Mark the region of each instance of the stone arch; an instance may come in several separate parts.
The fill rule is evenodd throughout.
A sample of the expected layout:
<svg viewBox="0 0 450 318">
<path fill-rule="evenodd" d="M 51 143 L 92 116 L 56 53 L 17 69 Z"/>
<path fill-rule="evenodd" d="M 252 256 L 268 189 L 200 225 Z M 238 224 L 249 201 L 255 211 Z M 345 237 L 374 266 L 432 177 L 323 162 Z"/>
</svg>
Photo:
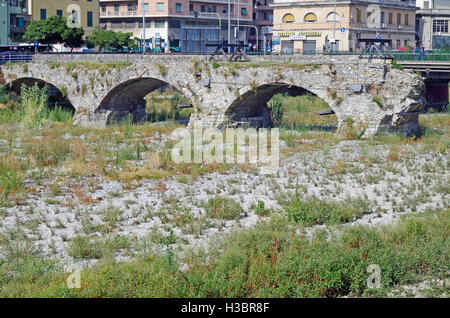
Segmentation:
<svg viewBox="0 0 450 318">
<path fill-rule="evenodd" d="M 328 104 L 330 109 L 333 109 L 334 105 L 326 96 L 322 91 L 306 89 L 300 86 L 281 82 L 274 82 L 261 85 L 253 89 L 246 92 L 236 99 L 233 102 L 226 110 L 225 115 L 229 120 L 237 124 L 237 125 L 245 123 L 251 126 L 258 127 L 268 127 L 271 125 L 270 114 L 270 110 L 267 105 L 267 104 L 274 95 L 281 93 L 286 93 L 292 97 L 309 94 L 319 97 Z"/>
<path fill-rule="evenodd" d="M 72 103 L 68 97 L 66 92 L 62 92 L 60 88 L 53 84 L 47 81 L 41 79 L 30 77 L 23 77 L 14 80 L 6 85 L 9 91 L 14 92 L 20 97 L 22 84 L 29 87 L 33 86 L 37 84 L 41 88 L 47 86 L 47 94 L 49 97 L 49 107 L 53 107 L 58 106 L 64 109 L 70 111 L 74 116 L 76 110 Z"/>
<path fill-rule="evenodd" d="M 146 115 L 145 111 L 146 103 L 144 97 L 153 91 L 164 87 L 169 86 L 183 94 L 183 91 L 176 86 L 163 80 L 151 77 L 141 77 L 137 78 L 133 78 L 119 84 L 109 91 L 107 95 L 103 98 L 95 112 L 96 113 L 108 112 L 107 125 L 113 121 L 119 121 L 131 113 L 135 122 L 138 122 L 144 119 Z"/>
</svg>

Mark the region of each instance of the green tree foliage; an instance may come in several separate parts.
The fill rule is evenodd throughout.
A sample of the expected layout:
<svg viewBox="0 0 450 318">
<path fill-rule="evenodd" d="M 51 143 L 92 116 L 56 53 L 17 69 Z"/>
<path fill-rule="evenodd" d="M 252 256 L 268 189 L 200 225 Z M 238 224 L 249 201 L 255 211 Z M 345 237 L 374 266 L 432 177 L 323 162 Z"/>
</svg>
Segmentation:
<svg viewBox="0 0 450 318">
<path fill-rule="evenodd" d="M 84 43 L 83 37 L 85 33 L 83 28 L 81 27 L 76 27 L 72 28 L 66 28 L 61 35 L 64 42 L 66 46 L 71 48 L 71 50 L 76 47 L 81 47 Z"/>
<path fill-rule="evenodd" d="M 123 50 L 124 47 L 132 48 L 136 48 L 137 46 L 135 39 L 132 39 L 132 33 L 115 32 L 111 30 L 96 29 L 89 38 L 89 42 L 94 46 L 99 48 L 101 50 Z"/>
<path fill-rule="evenodd" d="M 23 38 L 25 40 L 31 43 L 36 41 L 42 44 L 48 44 L 50 45 L 63 42 L 70 48 L 79 47 L 83 44 L 83 40 L 84 32 L 83 28 L 79 27 L 72 28 L 68 26 L 66 18 L 56 15 L 44 20 L 38 20 L 34 21 L 28 26 Z"/>
</svg>

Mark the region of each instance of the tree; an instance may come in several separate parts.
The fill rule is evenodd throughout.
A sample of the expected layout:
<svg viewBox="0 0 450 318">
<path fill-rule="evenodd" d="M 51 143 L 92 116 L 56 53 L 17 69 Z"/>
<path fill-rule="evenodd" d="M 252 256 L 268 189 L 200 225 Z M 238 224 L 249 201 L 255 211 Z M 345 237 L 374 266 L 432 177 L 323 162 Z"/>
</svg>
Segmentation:
<svg viewBox="0 0 450 318">
<path fill-rule="evenodd" d="M 101 50 L 105 50 L 110 48 L 114 48 L 116 45 L 116 39 L 115 32 L 111 30 L 105 31 L 107 30 L 100 29 L 96 29 L 89 38 L 89 40 L 94 46 L 99 48 Z"/>
<path fill-rule="evenodd" d="M 63 42 L 62 34 L 68 27 L 65 19 L 57 15 L 56 15 L 44 20 L 40 20 L 34 21 L 28 26 L 23 38 L 27 41 L 31 43 L 36 41 L 43 44 L 48 44 L 50 45 Z"/>
<path fill-rule="evenodd" d="M 83 28 L 81 27 L 72 27 L 74 28 L 67 27 L 63 32 L 61 35 L 62 39 L 66 46 L 71 48 L 71 51 L 73 51 L 73 48 L 77 47 L 81 47 L 84 43 L 83 37 L 85 32 Z"/>
<path fill-rule="evenodd" d="M 138 46 L 135 41 L 132 37 L 132 33 L 115 32 L 111 30 L 96 29 L 89 38 L 89 42 L 101 50 L 111 49 L 114 50 L 123 50 L 124 47 L 132 48 L 136 48 Z"/>
</svg>

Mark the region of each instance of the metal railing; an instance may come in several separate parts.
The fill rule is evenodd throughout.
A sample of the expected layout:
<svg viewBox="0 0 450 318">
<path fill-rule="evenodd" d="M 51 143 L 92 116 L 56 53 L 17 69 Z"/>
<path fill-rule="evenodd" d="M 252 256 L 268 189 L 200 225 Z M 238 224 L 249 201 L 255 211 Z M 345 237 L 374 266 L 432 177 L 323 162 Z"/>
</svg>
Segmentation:
<svg viewBox="0 0 450 318">
<path fill-rule="evenodd" d="M 414 52 L 415 53 L 407 53 L 409 52 L 401 53 L 396 52 L 392 54 L 394 55 L 394 58 L 398 61 L 437 61 L 450 62 L 450 52 L 442 53 L 428 53 L 422 54 Z"/>
<path fill-rule="evenodd" d="M 0 65 L 2 65 L 8 63 L 18 63 L 31 62 L 33 59 L 34 54 L 4 54 L 0 53 Z"/>
</svg>

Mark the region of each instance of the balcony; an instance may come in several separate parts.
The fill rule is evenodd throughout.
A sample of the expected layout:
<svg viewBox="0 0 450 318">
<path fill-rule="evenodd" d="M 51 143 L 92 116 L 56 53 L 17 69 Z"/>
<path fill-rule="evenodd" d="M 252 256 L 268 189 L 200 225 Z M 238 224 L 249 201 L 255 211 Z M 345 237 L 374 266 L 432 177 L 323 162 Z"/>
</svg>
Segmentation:
<svg viewBox="0 0 450 318">
<path fill-rule="evenodd" d="M 224 3 L 228 4 L 229 1 L 230 1 L 231 4 L 238 4 L 238 2 L 237 0 L 190 0 L 190 2 L 194 2 L 217 3 Z M 249 0 L 240 0 L 239 3 L 244 5 L 248 5 L 249 4 Z"/>
<path fill-rule="evenodd" d="M 21 26 L 23 27 L 17 26 L 11 26 L 10 31 L 12 33 L 25 33 L 26 30 L 25 27 Z"/>
<path fill-rule="evenodd" d="M 259 20 L 253 21 L 255 25 L 260 26 L 272 25 L 273 24 L 273 20 L 265 19 L 267 20 Z"/>
<path fill-rule="evenodd" d="M 137 17 L 141 15 L 141 13 L 137 11 L 108 11 L 106 12 L 100 12 L 100 18 L 106 18 L 125 17 Z"/>
<path fill-rule="evenodd" d="M 221 13 L 203 12 L 198 12 L 198 14 L 197 18 L 206 19 L 218 19 L 218 15 L 222 20 L 228 18 L 228 13 Z M 192 17 L 196 17 L 194 13 L 195 12 L 189 12 L 189 16 Z M 235 17 L 235 16 L 232 12 L 230 15 L 230 18 L 234 19 Z"/>
</svg>

